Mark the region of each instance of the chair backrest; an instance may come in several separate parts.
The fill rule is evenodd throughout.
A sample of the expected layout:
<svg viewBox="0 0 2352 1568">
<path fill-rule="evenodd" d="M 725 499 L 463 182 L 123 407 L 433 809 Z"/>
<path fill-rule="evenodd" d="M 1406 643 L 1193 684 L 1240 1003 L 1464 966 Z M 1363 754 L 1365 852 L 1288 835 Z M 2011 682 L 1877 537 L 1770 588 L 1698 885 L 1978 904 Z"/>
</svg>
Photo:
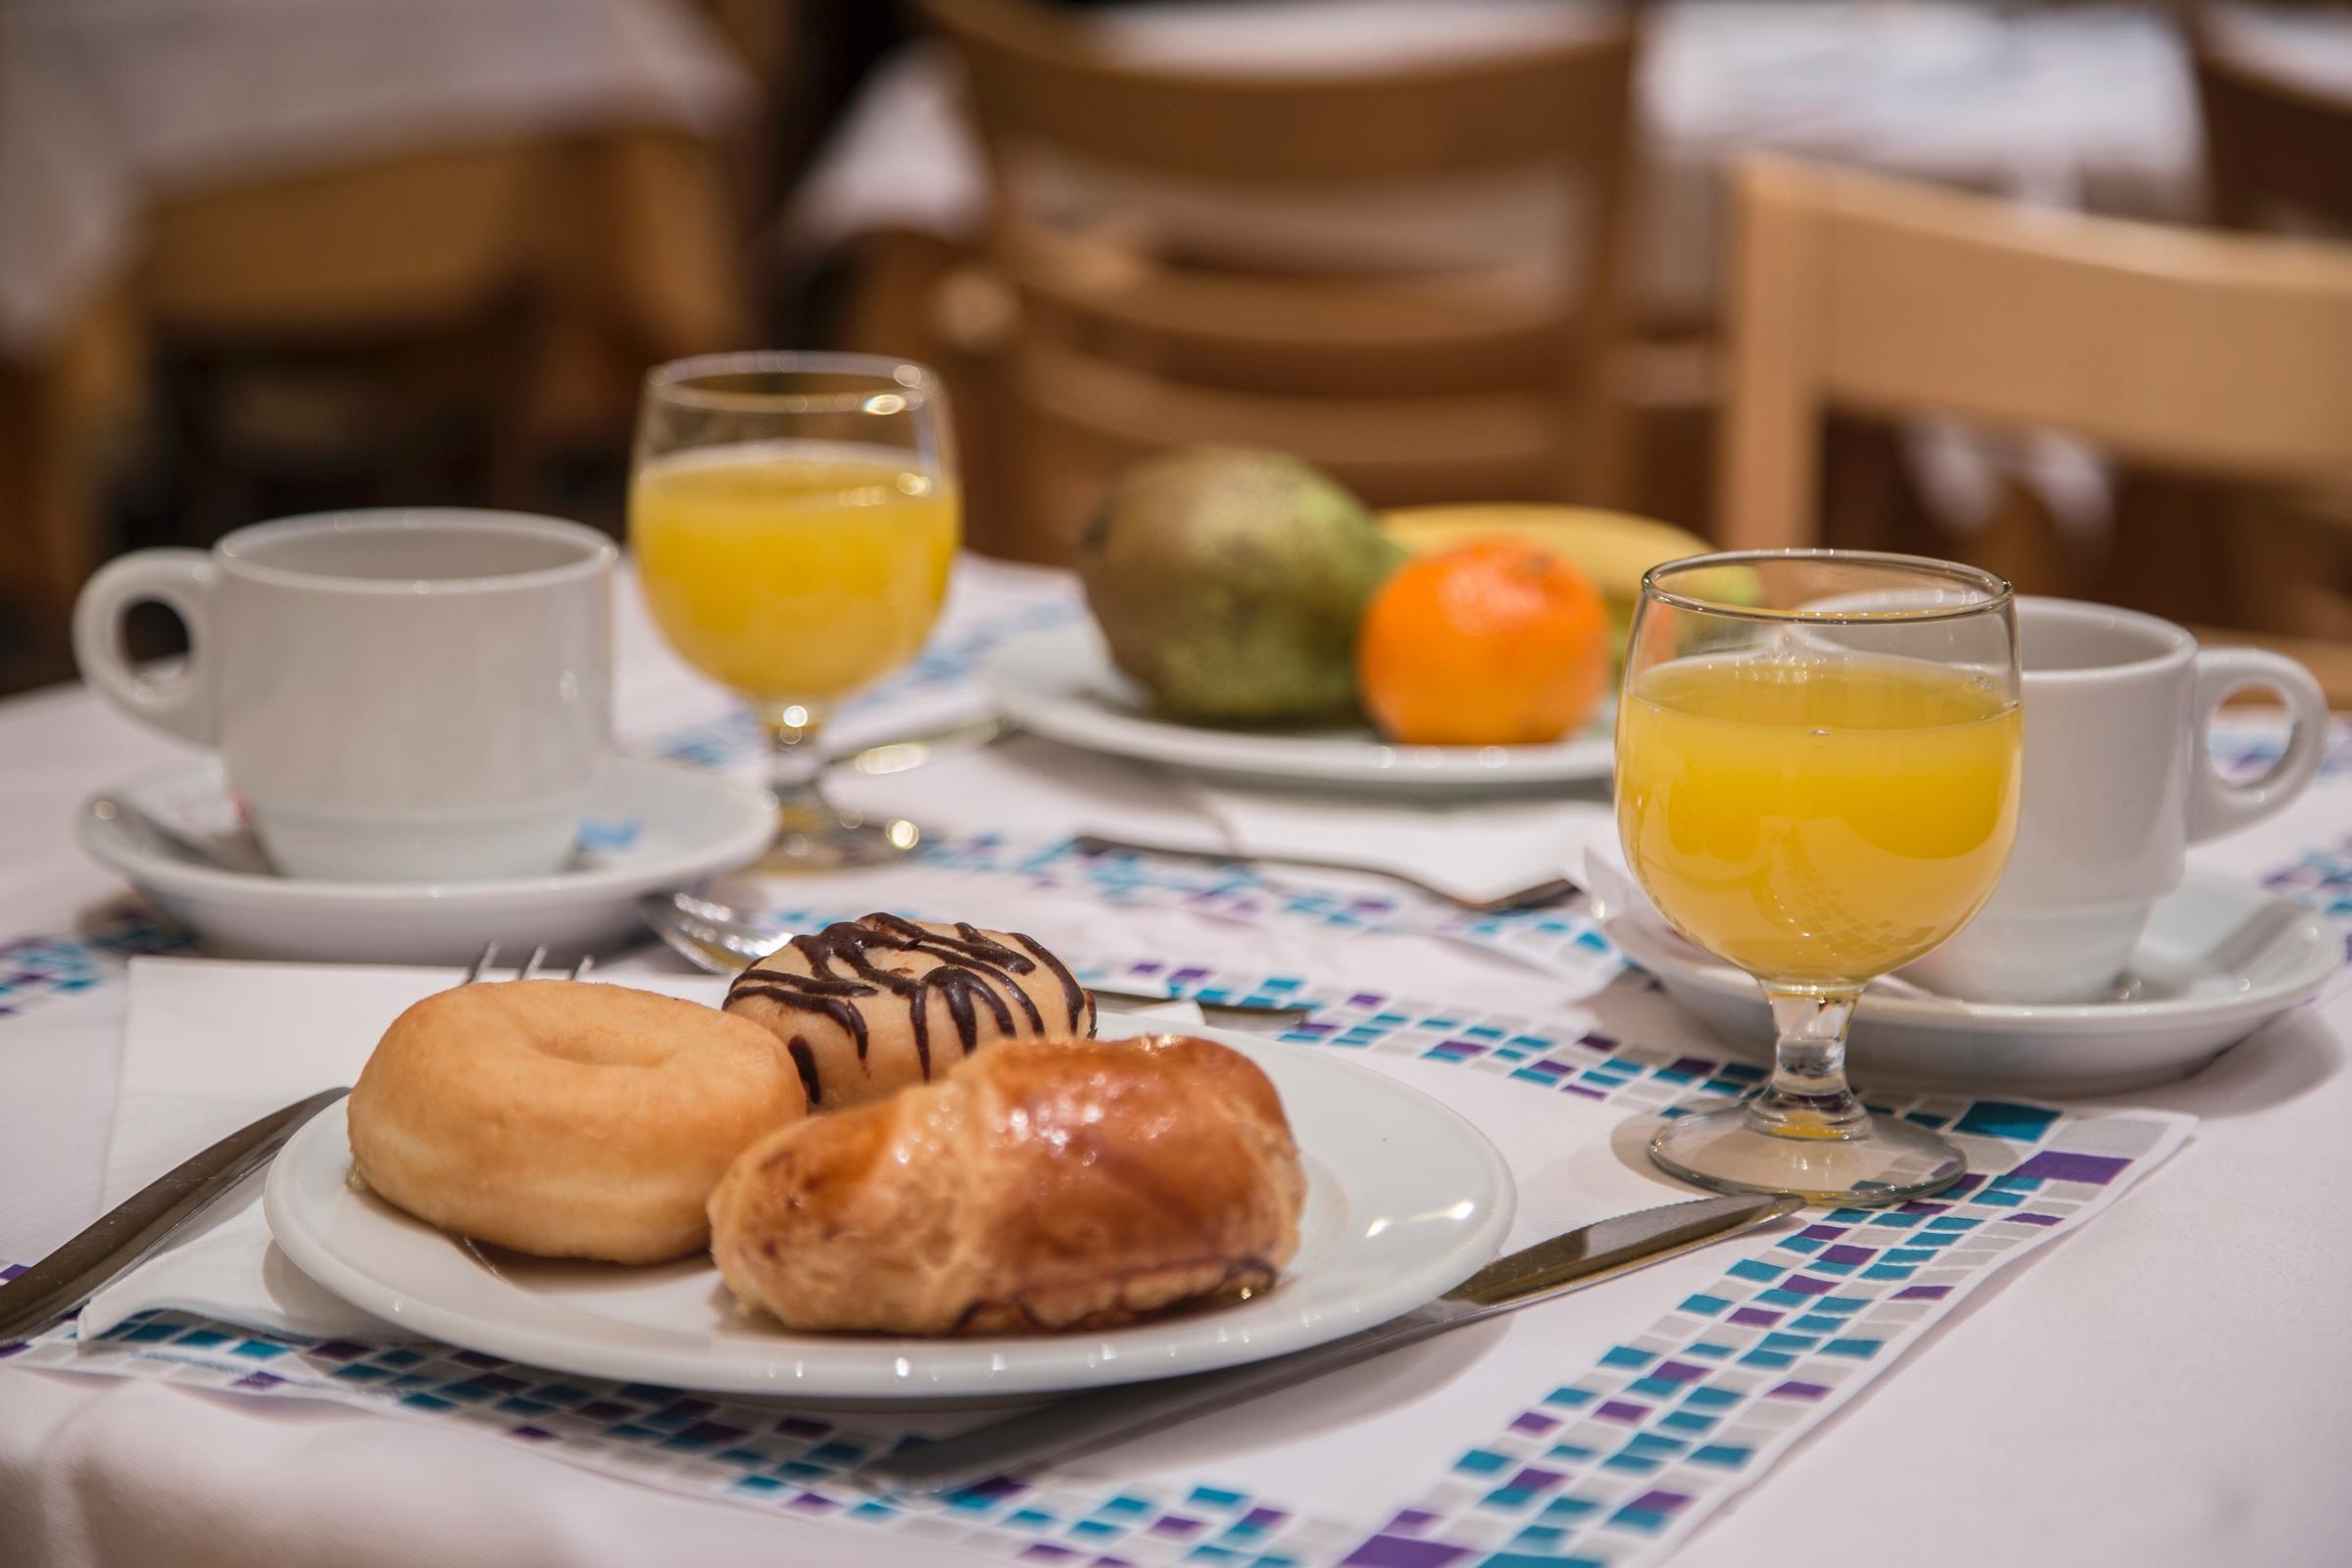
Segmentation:
<svg viewBox="0 0 2352 1568">
<path fill-rule="evenodd" d="M 1212 360 L 1256 341 L 1283 345 L 1285 358 L 1245 373 L 1253 388 L 1269 374 L 1311 385 L 1318 377 L 1294 363 L 1335 354 L 1334 375 L 1351 384 L 1370 364 L 1365 345 L 1436 352 L 1454 339 L 1570 332 L 1614 300 L 1616 236 L 1628 146 L 1633 40 L 1629 24 L 1467 60 L 1343 74 L 1141 67 L 1118 58 L 1091 27 L 1022 0 L 930 0 L 928 9 L 962 57 L 968 106 L 991 171 L 999 257 L 1025 293 L 1142 337 L 1162 336 Z"/>
<path fill-rule="evenodd" d="M 2191 9 L 2188 28 L 2204 128 L 2211 203 L 2215 218 L 2231 227 L 2255 230 L 2316 226 L 2352 235 L 2352 97 L 2290 78 L 2254 50 L 2230 20 L 2201 6 Z"/>
<path fill-rule="evenodd" d="M 994 147 L 1015 139 L 1059 146 L 1137 171 L 1248 185 L 1315 184 L 1467 172 L 1550 157 L 1610 155 L 1622 146 L 1627 32 L 1616 25 L 1597 28 L 1589 38 L 1534 46 L 1471 60 L 1364 74 L 1235 72 L 1138 66 L 1111 58 L 1094 44 L 1084 25 L 1025 0 L 927 0 L 926 10 L 962 54 L 981 135 Z"/>
<path fill-rule="evenodd" d="M 1617 330 L 1618 250 L 1632 101 L 1633 15 L 1600 17 L 1589 31 L 1470 58 L 1348 74 L 1137 65 L 1088 23 L 1019 0 L 927 0 L 926 9 L 960 56 L 969 112 L 992 176 L 994 261 L 1022 301 L 1018 383 L 1033 419 L 1103 465 L 1178 440 L 1288 442 L 1384 503 L 1441 493 L 1553 496 L 1606 489 L 1614 477 L 1594 478 L 1620 443 L 1601 433 L 1596 381 Z M 1462 444 L 1461 429 L 1500 410 L 1496 439 Z M 1069 526 L 1065 518 L 1033 523 L 1051 535 Z M 1067 475 L 1056 491 L 1082 503 Z"/>
<path fill-rule="evenodd" d="M 1947 415 L 2001 427 L 2059 427 L 2160 469 L 2342 488 L 2352 484 L 2352 248 L 2309 240 L 2217 234 L 2052 212 L 1839 170 L 1756 157 L 1736 171 L 1736 235 L 1731 299 L 1732 386 L 1722 432 L 1717 537 L 1728 547 L 1808 544 L 1816 537 L 1821 416 L 1835 408 L 1891 416 Z"/>
</svg>

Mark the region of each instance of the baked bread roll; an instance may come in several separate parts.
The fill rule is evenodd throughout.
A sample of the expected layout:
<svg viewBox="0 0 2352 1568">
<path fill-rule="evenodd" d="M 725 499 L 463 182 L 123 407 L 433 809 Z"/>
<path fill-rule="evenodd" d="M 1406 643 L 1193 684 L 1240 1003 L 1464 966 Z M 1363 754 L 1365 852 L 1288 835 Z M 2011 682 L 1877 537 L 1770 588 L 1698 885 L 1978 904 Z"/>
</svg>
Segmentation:
<svg viewBox="0 0 2352 1568">
<path fill-rule="evenodd" d="M 612 985 L 551 980 L 463 985 L 417 1002 L 393 1022 L 369 1057 L 349 1099 L 348 1125 L 355 1169 L 387 1201 L 440 1228 L 533 1254 L 645 1264 L 693 1253 L 708 1243 L 707 1198 L 738 1152 L 754 1140 L 805 1112 L 801 1082 L 773 1038 L 753 1024 L 702 1004 Z"/>
<path fill-rule="evenodd" d="M 735 978 L 724 1009 L 766 1026 L 787 1049 L 812 1110 L 830 1112 L 857 1106 L 939 1075 L 993 1040 L 1092 1036 L 1096 1019 L 1094 1001 L 1063 963 L 1031 938 L 963 924 L 920 923 L 880 912 L 796 938 Z"/>
<path fill-rule="evenodd" d="M 798 1330 L 862 1330 L 923 1335 L 1018 1333 L 1115 1326 L 1191 1301 L 1242 1296 L 1268 1287 L 1297 1250 L 1305 1179 L 1279 1098 L 1262 1072 L 1243 1055 L 1205 1040 L 1164 1037 L 1140 1041 L 1007 1042 L 994 1046 L 935 1082 L 843 1114 L 807 1119 L 760 1140 L 740 1156 L 710 1198 L 713 1258 L 736 1296 Z"/>
</svg>

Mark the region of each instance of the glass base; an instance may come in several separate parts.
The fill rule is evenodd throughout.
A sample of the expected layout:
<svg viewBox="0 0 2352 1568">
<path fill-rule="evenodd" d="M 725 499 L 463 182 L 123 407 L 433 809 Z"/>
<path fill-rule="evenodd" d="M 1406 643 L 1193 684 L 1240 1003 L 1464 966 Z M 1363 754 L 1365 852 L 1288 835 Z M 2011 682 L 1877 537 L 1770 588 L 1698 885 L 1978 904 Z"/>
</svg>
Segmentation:
<svg viewBox="0 0 2352 1568">
<path fill-rule="evenodd" d="M 1775 1131 L 1744 1105 L 1674 1118 L 1650 1140 L 1650 1157 L 1661 1169 L 1685 1181 L 1723 1193 L 1791 1195 L 1822 1204 L 1880 1206 L 1931 1195 L 1953 1185 L 1966 1170 L 1965 1154 L 1948 1140 L 1907 1121 L 1872 1116 L 1853 1134 L 1805 1135 Z"/>
<path fill-rule="evenodd" d="M 777 836 L 763 855 L 749 870 L 765 873 L 806 873 L 881 865 L 901 860 L 919 844 L 922 834 L 915 824 L 905 819 L 870 821 L 849 812 L 811 811 L 788 808 L 779 811 Z"/>
</svg>

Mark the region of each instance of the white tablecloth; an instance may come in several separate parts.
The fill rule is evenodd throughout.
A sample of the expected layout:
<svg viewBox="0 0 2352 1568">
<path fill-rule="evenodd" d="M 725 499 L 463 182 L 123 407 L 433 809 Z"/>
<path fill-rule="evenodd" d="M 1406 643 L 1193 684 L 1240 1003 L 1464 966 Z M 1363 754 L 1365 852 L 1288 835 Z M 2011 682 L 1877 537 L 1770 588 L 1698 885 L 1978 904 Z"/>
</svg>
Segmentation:
<svg viewBox="0 0 2352 1568">
<path fill-rule="evenodd" d="M 348 161 L 605 126 L 669 125 L 710 134 L 748 105 L 751 87 L 739 66 L 688 11 L 664 0 L 13 0 L 0 8 L 0 355 L 28 358 L 133 255 L 147 202 L 197 187 L 297 174 Z"/>
<path fill-rule="evenodd" d="M 1633 277 L 1649 308 L 1677 316 L 1704 311 L 1713 295 L 1720 219 L 1716 172 L 1734 150 L 1757 146 L 2048 203 L 2165 219 L 2188 217 L 2199 199 L 2201 151 L 2193 90 L 2172 26 L 2156 6 L 1991 7 L 1938 0 L 1668 0 L 1655 8 L 1640 70 L 1646 172 Z M 1103 43 L 1140 61 L 1228 69 L 1348 70 L 1445 53 L 1476 55 L 1590 28 L 1591 4 L 1525 4 L 1510 0 L 1250 0 L 1240 4 L 1121 8 L 1099 17 Z M 964 235 L 976 232 L 985 207 L 985 175 L 956 108 L 953 74 L 943 50 L 918 44 L 884 64 L 829 142 L 787 214 L 787 235 L 811 248 L 887 225 Z"/>
<path fill-rule="evenodd" d="M 2133 1098 L 2201 1116 L 2194 1142 L 2109 1214 L 2001 1277 L 1875 1389 L 1693 1541 L 1677 1560 L 1701 1568 L 1780 1561 L 1856 1568 L 2062 1560 L 2083 1565 L 2335 1562 L 2351 1516 L 2335 1472 L 2352 1444 L 2352 1348 L 2340 1305 L 2352 1293 L 2338 1201 L 2352 1096 L 2339 1040 L 2352 1037 L 2352 1002 L 2342 1000 L 2184 1083 Z M 33 1563 L 627 1564 L 652 1561 L 933 1564 L 973 1560 L 902 1536 L 860 1533 L 632 1488 L 494 1441 L 354 1410 L 0 1367 L 0 1561 Z M 96 1215 L 125 987 L 116 982 L 0 1018 L 0 1257 L 35 1257 Z M 59 931 L 121 889 L 80 858 L 61 831 L 75 798 L 166 758 L 169 750 L 74 690 L 0 703 L 0 933 Z M 1102 765 L 1026 743 L 855 786 L 873 808 L 911 810 L 945 826 L 1066 827 L 1067 802 Z M 1410 968 L 1415 990 L 1438 996 L 1466 986 L 1540 1008 L 1547 984 L 1530 973 L 1423 938 L 1295 938 L 1284 955 L 1342 978 Z M 623 731 L 643 738 L 723 710 L 723 702 L 659 647 L 631 600 L 621 632 Z M 2338 779 L 2270 825 L 2196 853 L 2198 862 L 2248 873 L 2352 832 L 2352 781 Z M 1247 962 L 1265 955 L 1268 936 L 1166 910 L 1071 914 L 1161 946 L 1187 921 L 1186 947 Z M 957 621 L 1054 581 L 1045 574 L 969 563 L 958 585 Z"/>
</svg>

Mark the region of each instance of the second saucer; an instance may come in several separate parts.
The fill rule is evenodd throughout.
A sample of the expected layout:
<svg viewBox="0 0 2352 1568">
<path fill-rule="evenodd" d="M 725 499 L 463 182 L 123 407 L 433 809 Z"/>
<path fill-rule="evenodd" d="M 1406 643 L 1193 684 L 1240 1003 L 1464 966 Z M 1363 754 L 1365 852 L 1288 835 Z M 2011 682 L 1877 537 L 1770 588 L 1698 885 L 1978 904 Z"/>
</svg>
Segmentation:
<svg viewBox="0 0 2352 1568">
<path fill-rule="evenodd" d="M 1856 1009 L 1850 1041 L 1850 1072 L 1865 1089 L 1941 1089 L 2073 1097 L 2117 1093 L 2183 1078 L 2318 991 L 2343 967 L 2347 933 L 2331 919 L 2236 878 L 2192 870 L 2176 893 L 2158 903 L 2132 958 L 2129 983 L 2114 1001 L 2060 1004 L 1974 1003 L 1950 997 L 1873 990 Z M 1618 914 L 1604 922 L 1603 932 L 1631 961 L 1655 976 L 1674 1000 L 1705 1019 L 1739 1057 L 1762 1062 L 1771 1058 L 1772 1029 L 1766 1004 L 1754 982 L 1647 921 Z"/>
</svg>

